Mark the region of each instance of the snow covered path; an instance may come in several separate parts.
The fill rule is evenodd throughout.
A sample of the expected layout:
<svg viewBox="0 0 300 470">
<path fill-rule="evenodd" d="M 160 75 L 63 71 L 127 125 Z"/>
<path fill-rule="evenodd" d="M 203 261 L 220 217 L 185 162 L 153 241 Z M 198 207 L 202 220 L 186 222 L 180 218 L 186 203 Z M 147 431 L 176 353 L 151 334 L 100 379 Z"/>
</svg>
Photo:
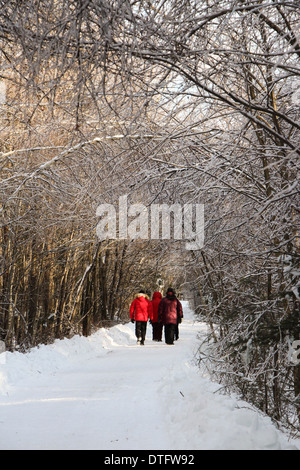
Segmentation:
<svg viewBox="0 0 300 470">
<path fill-rule="evenodd" d="M 193 363 L 193 356 L 197 343 L 197 334 L 206 335 L 206 325 L 193 322 L 193 314 L 184 302 L 184 321 L 180 328 L 180 340 L 173 346 L 151 342 L 152 327 L 148 325 L 147 340 L 144 347 L 135 345 L 134 325 L 130 324 L 117 326 L 109 330 L 101 329 L 89 338 L 75 337 L 69 340 L 57 341 L 52 345 L 35 348 L 28 354 L 6 353 L 0 355 L 0 450 L 50 449 L 159 450 L 243 449 L 300 449 L 300 440 L 289 442 L 286 436 L 275 428 L 270 420 L 234 397 L 226 397 L 216 392 L 218 385 L 203 377 Z"/>
</svg>

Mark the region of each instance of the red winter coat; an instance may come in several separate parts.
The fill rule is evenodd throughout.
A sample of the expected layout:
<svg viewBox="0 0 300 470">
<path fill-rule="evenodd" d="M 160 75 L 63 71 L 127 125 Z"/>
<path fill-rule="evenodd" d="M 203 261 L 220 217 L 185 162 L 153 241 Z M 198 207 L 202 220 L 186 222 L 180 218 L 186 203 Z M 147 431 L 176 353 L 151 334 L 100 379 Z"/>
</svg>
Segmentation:
<svg viewBox="0 0 300 470">
<path fill-rule="evenodd" d="M 162 298 L 162 296 L 160 292 L 154 292 L 152 301 L 153 317 L 153 323 L 157 323 L 158 321 L 158 308 Z"/>
<path fill-rule="evenodd" d="M 178 317 L 182 318 L 183 317 L 183 313 L 182 306 L 180 302 L 176 297 L 177 296 L 167 296 L 161 300 L 160 305 L 159 303 L 158 315 L 161 319 L 164 325 L 169 324 L 173 324 L 177 325 Z"/>
<path fill-rule="evenodd" d="M 130 307 L 130 318 L 136 321 L 148 321 L 148 318 L 153 319 L 152 305 L 148 298 L 145 294 L 137 294 L 135 299 L 132 303 Z"/>
</svg>

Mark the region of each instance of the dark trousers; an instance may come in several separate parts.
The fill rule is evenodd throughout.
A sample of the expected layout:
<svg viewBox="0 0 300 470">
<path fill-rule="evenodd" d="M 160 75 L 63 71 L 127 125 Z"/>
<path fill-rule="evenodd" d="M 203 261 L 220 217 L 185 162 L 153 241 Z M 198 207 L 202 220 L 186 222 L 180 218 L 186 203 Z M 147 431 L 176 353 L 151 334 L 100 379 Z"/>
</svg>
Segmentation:
<svg viewBox="0 0 300 470">
<path fill-rule="evenodd" d="M 152 337 L 153 341 L 162 341 L 162 336 L 163 324 L 161 323 L 155 322 L 157 323 L 152 323 L 153 331 L 153 335 Z"/>
<path fill-rule="evenodd" d="M 178 322 L 175 326 L 175 340 L 178 340 L 179 338 L 179 324 Z"/>
<path fill-rule="evenodd" d="M 166 344 L 174 344 L 174 338 L 176 326 L 176 324 L 166 324 L 165 327 L 165 340 Z"/>
<path fill-rule="evenodd" d="M 140 340 L 142 345 L 143 344 L 144 344 L 146 334 L 147 326 L 147 322 L 145 321 L 136 321 L 136 336 L 139 342 Z"/>
</svg>

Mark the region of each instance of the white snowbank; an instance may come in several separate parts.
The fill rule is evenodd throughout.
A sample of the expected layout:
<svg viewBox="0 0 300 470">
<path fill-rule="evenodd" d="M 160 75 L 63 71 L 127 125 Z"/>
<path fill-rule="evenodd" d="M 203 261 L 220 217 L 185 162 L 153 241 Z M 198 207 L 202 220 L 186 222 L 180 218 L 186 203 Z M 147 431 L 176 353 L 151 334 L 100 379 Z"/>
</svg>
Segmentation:
<svg viewBox="0 0 300 470">
<path fill-rule="evenodd" d="M 207 335 L 206 325 L 193 322 L 193 313 L 184 301 L 184 321 L 180 328 L 180 340 L 173 346 L 151 342 L 151 326 L 148 326 L 146 346 L 137 346 L 133 324 L 119 325 L 109 329 L 101 329 L 89 338 L 76 336 L 71 339 L 57 340 L 51 345 L 42 345 L 26 354 L 14 353 L 4 353 L 0 355 L 0 449 L 83 449 L 128 450 L 267 449 L 291 449 L 300 450 L 300 440 L 291 441 L 272 424 L 271 420 L 235 397 L 228 397 L 217 393 L 218 386 L 202 375 L 193 363 L 193 355 L 197 345 L 197 334 Z"/>
</svg>

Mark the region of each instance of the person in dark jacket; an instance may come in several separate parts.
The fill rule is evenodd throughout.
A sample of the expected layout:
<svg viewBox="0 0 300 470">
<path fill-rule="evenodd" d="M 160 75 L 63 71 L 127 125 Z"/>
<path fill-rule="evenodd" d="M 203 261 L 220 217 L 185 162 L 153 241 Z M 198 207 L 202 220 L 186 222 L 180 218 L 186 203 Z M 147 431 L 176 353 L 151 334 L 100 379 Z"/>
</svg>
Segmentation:
<svg viewBox="0 0 300 470">
<path fill-rule="evenodd" d="M 146 334 L 147 324 L 148 319 L 153 320 L 152 305 L 148 296 L 141 289 L 140 293 L 135 296 L 135 300 L 132 303 L 130 307 L 130 317 L 132 322 L 136 324 L 136 330 L 137 344 L 144 345 L 145 338 Z"/>
<path fill-rule="evenodd" d="M 162 298 L 162 294 L 159 292 L 154 292 L 152 300 L 153 319 L 152 321 L 153 335 L 152 337 L 153 341 L 158 341 L 158 342 L 162 341 L 162 335 L 163 325 L 161 321 L 159 323 L 158 318 L 158 309 Z"/>
<path fill-rule="evenodd" d="M 176 297 L 174 289 L 168 288 L 166 296 L 161 301 L 159 305 L 158 312 L 158 317 L 162 322 L 165 327 L 165 342 L 170 345 L 174 344 L 174 340 L 176 329 L 178 322 L 178 317 L 182 321 L 183 316 L 183 312 L 181 303 Z"/>
</svg>

